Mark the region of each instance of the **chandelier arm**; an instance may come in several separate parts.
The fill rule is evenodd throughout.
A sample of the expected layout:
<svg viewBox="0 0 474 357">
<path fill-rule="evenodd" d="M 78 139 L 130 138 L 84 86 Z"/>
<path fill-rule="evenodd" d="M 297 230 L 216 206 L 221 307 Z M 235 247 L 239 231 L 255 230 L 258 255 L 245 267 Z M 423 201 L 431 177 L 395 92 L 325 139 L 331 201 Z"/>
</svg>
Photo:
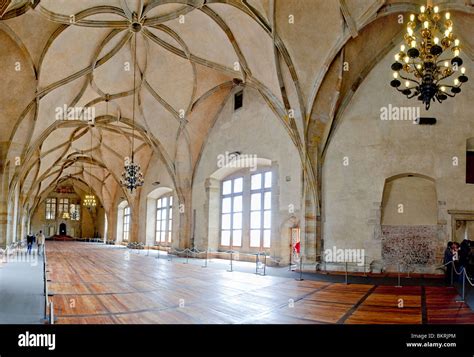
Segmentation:
<svg viewBox="0 0 474 357">
<path fill-rule="evenodd" d="M 420 85 L 420 84 L 421 83 L 416 80 L 406 77 L 404 77 L 404 76 L 400 74 L 400 78 L 402 78 L 402 79 L 416 83 L 418 87 Z"/>
<path fill-rule="evenodd" d="M 452 94 L 445 92 L 442 93 L 446 95 L 449 97 L 454 98 L 455 96 L 455 94 Z"/>
<path fill-rule="evenodd" d="M 451 62 L 451 60 L 455 57 L 450 57 L 445 59 L 440 59 L 434 63 L 436 63 L 436 65 L 437 65 L 442 62 L 446 62 L 447 61 Z"/>
<path fill-rule="evenodd" d="M 436 81 L 436 85 L 437 84 L 441 81 L 452 76 L 452 74 L 451 74 L 444 76 Z"/>
<path fill-rule="evenodd" d="M 423 74 L 413 62 L 413 66 L 414 68 L 420 76 L 420 78 L 423 77 Z"/>
</svg>

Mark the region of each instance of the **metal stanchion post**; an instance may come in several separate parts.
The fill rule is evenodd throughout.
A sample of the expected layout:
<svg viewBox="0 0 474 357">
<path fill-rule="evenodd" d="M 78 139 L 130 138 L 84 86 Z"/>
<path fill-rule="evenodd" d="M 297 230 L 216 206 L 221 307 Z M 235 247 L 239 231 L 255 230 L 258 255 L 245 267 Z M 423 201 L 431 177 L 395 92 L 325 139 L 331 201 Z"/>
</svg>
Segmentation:
<svg viewBox="0 0 474 357">
<path fill-rule="evenodd" d="M 462 288 L 461 299 L 456 299 L 456 302 L 465 302 L 465 282 L 466 272 L 464 266 L 461 272 L 463 278 L 462 281 Z"/>
<path fill-rule="evenodd" d="M 257 253 L 256 256 L 256 263 L 255 274 L 258 274 L 258 269 L 259 257 L 259 253 Z"/>
<path fill-rule="evenodd" d="M 345 265 L 345 283 L 347 286 L 348 282 L 348 264 L 346 260 Z"/>
<path fill-rule="evenodd" d="M 402 287 L 401 285 L 400 270 L 400 263 L 397 264 L 398 268 L 398 285 L 395 287 Z"/>
<path fill-rule="evenodd" d="M 50 304 L 50 324 L 54 324 L 55 320 L 54 322 L 54 302 L 51 301 Z"/>
<path fill-rule="evenodd" d="M 450 265 L 451 263 L 451 286 L 455 285 L 454 284 L 454 264 L 451 262 L 453 261 L 449 262 Z"/>
<path fill-rule="evenodd" d="M 305 280 L 302 278 L 303 268 L 303 257 L 304 256 L 300 255 L 300 274 L 298 279 L 294 279 L 296 280 L 301 281 Z"/>
<path fill-rule="evenodd" d="M 231 272 L 233 271 L 233 253 L 231 250 L 230 255 L 230 270 L 227 271 Z"/>
<path fill-rule="evenodd" d="M 203 267 L 203 268 L 207 267 L 208 261 L 208 252 L 209 248 L 207 248 L 206 251 L 205 261 L 205 265 L 201 267 Z"/>
<path fill-rule="evenodd" d="M 267 256 L 265 253 L 264 260 L 264 274 L 263 274 L 265 277 L 266 273 L 266 264 Z"/>
<path fill-rule="evenodd" d="M 364 275 L 362 276 L 367 277 L 366 268 L 366 257 L 364 254 L 363 263 L 363 269 Z"/>
</svg>

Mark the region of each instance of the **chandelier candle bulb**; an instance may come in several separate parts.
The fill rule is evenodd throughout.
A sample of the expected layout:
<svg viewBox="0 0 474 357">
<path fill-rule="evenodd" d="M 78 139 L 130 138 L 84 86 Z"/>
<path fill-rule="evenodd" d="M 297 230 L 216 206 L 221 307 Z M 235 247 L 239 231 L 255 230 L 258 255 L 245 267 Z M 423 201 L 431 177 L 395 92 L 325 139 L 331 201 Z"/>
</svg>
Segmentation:
<svg viewBox="0 0 474 357">
<path fill-rule="evenodd" d="M 454 42 L 455 46 L 459 46 L 460 44 L 460 40 L 458 39 L 457 38 Z"/>
<path fill-rule="evenodd" d="M 437 46 L 439 42 L 439 38 L 437 37 L 434 38 L 434 42 Z"/>
<path fill-rule="evenodd" d="M 415 19 L 415 16 L 416 15 L 412 14 L 410 16 L 410 20 L 412 23 Z"/>
<path fill-rule="evenodd" d="M 456 77 L 456 79 L 454 79 L 454 83 L 456 86 L 459 85 L 459 81 Z"/>
<path fill-rule="evenodd" d="M 434 13 L 438 14 L 437 13 L 439 12 L 439 8 L 440 7 L 436 6 L 434 8 Z"/>
<path fill-rule="evenodd" d="M 426 21 L 424 23 L 424 28 L 427 29 L 429 28 L 429 23 L 430 22 Z"/>
<path fill-rule="evenodd" d="M 445 15 L 446 20 L 449 20 L 450 18 L 450 14 L 448 11 Z"/>
<path fill-rule="evenodd" d="M 420 8 L 420 12 L 423 13 L 424 13 L 426 9 L 425 6 L 421 6 Z"/>
<path fill-rule="evenodd" d="M 461 73 L 464 74 L 465 74 L 466 70 L 466 68 L 464 67 L 461 68 Z"/>
<path fill-rule="evenodd" d="M 393 76 L 396 80 L 398 78 L 398 74 L 399 73 L 395 72 L 394 71 Z"/>
</svg>

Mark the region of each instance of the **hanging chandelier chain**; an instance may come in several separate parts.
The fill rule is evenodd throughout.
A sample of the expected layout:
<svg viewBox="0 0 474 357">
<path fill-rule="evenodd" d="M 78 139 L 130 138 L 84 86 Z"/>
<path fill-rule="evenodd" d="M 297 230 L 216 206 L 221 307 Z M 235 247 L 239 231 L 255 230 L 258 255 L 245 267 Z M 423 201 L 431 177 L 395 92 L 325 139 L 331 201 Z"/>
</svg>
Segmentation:
<svg viewBox="0 0 474 357">
<path fill-rule="evenodd" d="M 131 154 L 131 161 L 125 163 L 123 174 L 122 172 L 121 184 L 126 188 L 132 193 L 136 189 L 144 184 L 144 178 L 139 164 L 134 162 L 134 151 L 135 129 L 136 96 L 136 81 L 137 59 L 137 35 L 135 32 L 134 37 L 134 54 L 133 85 L 133 94 L 132 117 L 132 131 Z"/>
<path fill-rule="evenodd" d="M 132 148 L 131 155 L 132 163 L 134 160 L 134 154 L 135 124 L 135 117 L 136 95 L 136 77 L 137 55 L 137 35 L 135 32 L 134 37 L 134 59 L 133 64 L 134 62 L 133 79 L 133 96 L 132 117 Z"/>
</svg>

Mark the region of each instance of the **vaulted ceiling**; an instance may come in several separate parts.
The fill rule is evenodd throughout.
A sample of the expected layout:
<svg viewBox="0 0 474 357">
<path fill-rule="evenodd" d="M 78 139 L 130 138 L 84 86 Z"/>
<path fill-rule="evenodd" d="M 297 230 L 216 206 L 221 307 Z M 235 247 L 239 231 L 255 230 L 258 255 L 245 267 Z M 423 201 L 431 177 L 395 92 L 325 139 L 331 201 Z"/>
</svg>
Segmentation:
<svg viewBox="0 0 474 357">
<path fill-rule="evenodd" d="M 299 151 L 307 173 L 317 178 L 316 163 L 327 145 L 338 116 L 365 76 L 380 58 L 400 41 L 402 28 L 396 17 L 414 10 L 422 1 L 345 0 L 182 0 L 0 0 L 0 66 L 3 72 L 0 87 L 0 159 L 4 169 L 8 167 L 9 187 L 21 185 L 23 207 L 35 207 L 57 183 L 71 177 L 91 186 L 107 210 L 121 188 L 118 182 L 125 157 L 130 155 L 131 137 L 135 138 L 135 157 L 145 171 L 153 154 L 161 158 L 178 188 L 189 185 L 207 137 L 221 109 L 235 87 L 246 86 L 256 89 L 275 113 L 275 125 L 284 125 Z M 459 27 L 457 31 L 465 41 L 465 49 L 472 60 L 474 44 L 473 27 L 474 6 L 471 0 L 439 1 L 440 6 L 452 10 Z M 55 108 L 64 107 L 95 107 L 95 125 L 82 121 L 57 121 Z M 137 94 L 135 127 L 132 122 L 134 81 Z M 138 73 L 133 79 L 133 57 L 136 40 Z M 343 71 L 343 63 L 349 63 L 351 70 Z M 288 115 L 291 108 L 296 115 Z"/>
</svg>

